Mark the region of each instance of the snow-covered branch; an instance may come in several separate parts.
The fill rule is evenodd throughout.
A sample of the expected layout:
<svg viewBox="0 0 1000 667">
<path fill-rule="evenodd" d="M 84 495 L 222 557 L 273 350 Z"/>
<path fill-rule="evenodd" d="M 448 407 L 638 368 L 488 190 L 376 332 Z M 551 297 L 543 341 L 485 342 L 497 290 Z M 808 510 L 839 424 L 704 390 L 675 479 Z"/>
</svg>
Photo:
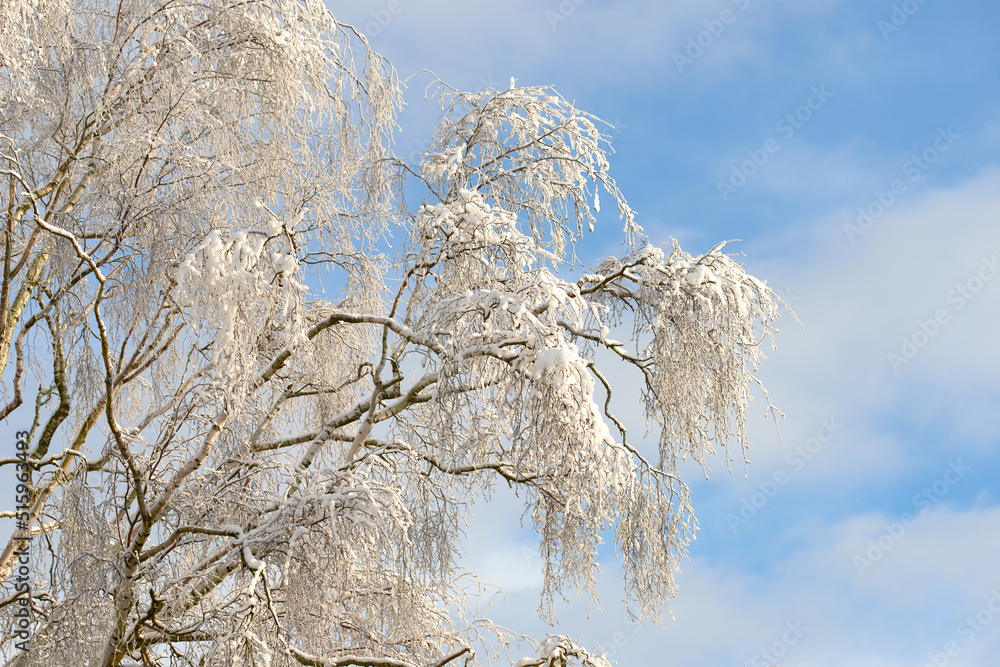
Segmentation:
<svg viewBox="0 0 1000 667">
<path fill-rule="evenodd" d="M 718 446 L 746 447 L 747 405 L 782 302 L 719 247 L 699 257 L 649 243 L 611 172 L 602 123 L 543 86 L 461 93 L 438 82 L 442 113 L 429 151 L 409 164 L 390 152 L 402 89 L 393 70 L 354 28 L 338 23 L 318 0 L 179 3 L 163 0 L 52 1 L 7 3 L 0 12 L 0 203 L 5 214 L 0 311 L 0 359 L 6 383 L 0 417 L 27 434 L 28 454 L 0 459 L 31 491 L 16 518 L 32 536 L 30 652 L 0 646 L 4 664 L 429 667 L 472 662 L 480 632 L 505 645 L 515 637 L 482 617 L 461 567 L 462 520 L 495 483 L 516 487 L 541 541 L 543 616 L 575 588 L 596 596 L 597 544 L 613 530 L 622 559 L 630 610 L 657 620 L 677 590 L 673 576 L 695 528 L 689 495 L 677 465 L 687 455 L 705 466 Z M 519 667 L 606 667 L 608 662 L 564 637 L 552 636 Z M 627 255 L 588 261 L 582 241 L 603 220 L 601 196 L 624 224 Z M 14 628 L 18 539 L 10 538 L 0 553 L 0 615 Z M 646 443 L 616 414 L 641 399 L 655 437 Z M 418 207 L 403 199 L 423 187 Z"/>
</svg>

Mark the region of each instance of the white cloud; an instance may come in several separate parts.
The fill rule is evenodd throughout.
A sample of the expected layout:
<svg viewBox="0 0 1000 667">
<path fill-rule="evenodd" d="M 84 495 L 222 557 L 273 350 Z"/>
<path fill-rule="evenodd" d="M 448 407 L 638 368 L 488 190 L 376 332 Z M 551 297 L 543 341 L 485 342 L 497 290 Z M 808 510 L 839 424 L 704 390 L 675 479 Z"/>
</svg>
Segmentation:
<svg viewBox="0 0 1000 667">
<path fill-rule="evenodd" d="M 404 77 L 426 67 L 457 86 L 470 86 L 482 80 L 505 84 L 511 75 L 528 84 L 551 83 L 581 86 L 612 81 L 637 85 L 650 76 L 650 64 L 660 77 L 680 75 L 672 54 L 684 52 L 690 38 L 697 40 L 703 31 L 702 43 L 707 45 L 695 60 L 700 77 L 731 63 L 770 57 L 775 42 L 767 33 L 791 15 L 816 25 L 840 0 L 804 2 L 800 0 L 714 0 L 710 2 L 691 0 L 663 3 L 652 0 L 626 0 L 611 2 L 596 0 L 512 0 L 502 3 L 472 3 L 456 0 L 368 0 L 363 2 L 328 0 L 326 4 L 338 19 L 350 23 L 368 35 L 374 48 L 391 59 Z M 730 11 L 731 22 L 719 26 L 721 12 Z M 550 76 L 556 71 L 560 81 L 538 81 L 539 75 Z"/>
<path fill-rule="evenodd" d="M 601 613 L 588 616 L 584 600 L 561 610 L 559 627 L 552 629 L 536 619 L 537 591 L 522 590 L 509 595 L 508 607 L 494 610 L 500 621 L 515 630 L 534 633 L 557 632 L 582 638 L 583 644 L 611 652 L 619 664 L 668 663 L 680 667 L 751 663 L 776 647 L 783 664 L 832 667 L 848 664 L 911 667 L 954 640 L 966 658 L 1000 649 L 1000 614 L 972 635 L 959 625 L 985 608 L 999 584 L 994 555 L 1000 546 L 1000 508 L 959 512 L 937 505 L 901 535 L 874 566 L 860 575 L 852 559 L 868 549 L 898 517 L 867 514 L 851 517 L 835 525 L 803 526 L 803 546 L 756 572 L 732 562 L 710 564 L 697 556 L 679 577 L 682 592 L 672 605 L 675 619 L 666 619 L 664 628 L 630 623 L 619 600 L 622 588 L 613 563 L 607 564 Z"/>
<path fill-rule="evenodd" d="M 768 278 L 770 284 L 789 287 L 797 297 L 794 306 L 806 330 L 787 324 L 778 338 L 779 351 L 766 364 L 764 375 L 773 399 L 787 412 L 790 444 L 809 436 L 822 416 L 836 416 L 848 424 L 844 455 L 857 462 L 870 456 L 872 444 L 882 441 L 889 464 L 898 464 L 899 453 L 890 436 L 871 424 L 873 418 L 899 412 L 910 418 L 933 405 L 935 418 L 955 429 L 956 440 L 995 441 L 996 427 L 984 403 L 995 399 L 1000 356 L 990 352 L 989 335 L 1000 327 L 1000 275 L 988 281 L 959 308 L 955 288 L 975 279 L 987 260 L 1000 252 L 1000 228 L 995 224 L 1000 211 L 1000 170 L 987 170 L 971 181 L 952 188 L 904 195 L 862 235 L 849 244 L 843 225 L 856 223 L 857 212 L 842 211 L 819 220 L 813 232 L 771 261 L 760 262 L 753 259 L 767 252 L 766 241 L 758 240 L 746 249 L 748 267 L 757 275 Z M 942 309 L 948 318 L 927 341 L 917 335 L 918 352 L 895 370 L 887 355 L 902 352 L 904 336 L 910 339 Z M 784 450 L 774 448 L 760 453 L 766 466 L 784 459 Z M 832 475 L 843 472 L 830 462 L 821 467 Z"/>
</svg>

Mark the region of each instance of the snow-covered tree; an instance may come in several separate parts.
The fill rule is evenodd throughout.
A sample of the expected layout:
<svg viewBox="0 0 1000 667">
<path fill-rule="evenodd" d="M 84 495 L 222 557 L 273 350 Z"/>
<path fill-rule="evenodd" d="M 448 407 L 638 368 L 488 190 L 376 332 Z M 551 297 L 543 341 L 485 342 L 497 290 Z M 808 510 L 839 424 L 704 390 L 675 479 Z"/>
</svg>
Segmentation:
<svg viewBox="0 0 1000 667">
<path fill-rule="evenodd" d="M 419 160 L 394 156 L 391 139 L 402 90 L 393 70 L 352 27 L 337 22 L 318 0 L 9 0 L 0 5 L 0 202 L 5 213 L 0 348 L 5 390 L 0 411 L 9 432 L 27 431 L 28 456 L 0 459 L 30 490 L 26 507 L 4 514 L 14 534 L 0 555 L 4 661 L 10 665 L 273 665 L 421 667 L 476 660 L 472 648 L 482 637 L 502 645 L 514 636 L 476 613 L 476 580 L 458 566 L 463 523 L 472 504 L 498 483 L 516 488 L 541 540 L 544 616 L 565 591 L 595 594 L 597 543 L 613 529 L 633 614 L 657 619 L 675 590 L 674 573 L 694 527 L 688 491 L 677 470 L 686 456 L 703 464 L 716 446 L 745 447 L 749 392 L 781 300 L 718 247 L 701 257 L 649 243 L 610 174 L 602 125 L 546 87 L 459 93 L 439 84 L 442 113 L 432 145 Z M 577 242 L 599 222 L 601 194 L 624 224 L 625 252 L 578 271 Z M 521 665 L 607 664 L 563 636 L 550 636 Z M 642 446 L 613 414 L 621 399 L 634 403 L 639 392 L 656 441 Z M 15 618 L 30 599 L 30 652 L 18 650 Z M 30 592 L 17 589 L 18 552 L 30 536 Z M 615 386 L 628 371 L 643 380 L 641 388 Z"/>
</svg>

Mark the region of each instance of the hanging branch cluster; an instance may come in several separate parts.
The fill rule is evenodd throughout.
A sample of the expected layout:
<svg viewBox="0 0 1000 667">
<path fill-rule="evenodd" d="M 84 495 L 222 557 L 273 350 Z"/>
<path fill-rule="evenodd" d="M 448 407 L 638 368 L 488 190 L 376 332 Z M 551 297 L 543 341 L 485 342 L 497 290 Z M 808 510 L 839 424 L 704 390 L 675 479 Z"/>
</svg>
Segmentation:
<svg viewBox="0 0 1000 667">
<path fill-rule="evenodd" d="M 514 636 L 481 617 L 459 566 L 460 528 L 472 503 L 499 482 L 518 489 L 540 537 L 544 581 L 540 612 L 551 617 L 555 601 L 576 588 L 596 596 L 597 544 L 613 527 L 634 615 L 657 619 L 676 590 L 673 577 L 695 525 L 678 462 L 689 456 L 704 466 L 716 445 L 745 447 L 748 393 L 781 301 L 718 248 L 698 257 L 649 245 L 609 171 L 607 142 L 598 122 L 545 87 L 464 94 L 440 86 L 442 114 L 431 148 L 413 164 L 396 159 L 389 148 L 401 91 L 394 72 L 351 27 L 336 22 L 317 0 L 102 1 L 19 0 L 0 8 L 0 197 L 5 213 L 0 349 L 4 388 L 0 417 L 30 432 L 30 508 L 0 556 L 4 628 L 13 628 L 15 552 L 31 536 L 31 651 L 15 651 L 14 635 L 4 637 L 0 655 L 7 665 L 270 665 L 434 667 L 475 659 L 472 646 L 486 637 L 508 643 Z M 578 241 L 599 222 L 601 193 L 614 201 L 629 251 L 570 280 Z M 640 378 L 646 415 L 660 435 L 648 452 L 614 414 L 625 377 Z M 607 660 L 553 635 L 519 665 L 606 667 Z M 408 209 L 400 193 L 423 189 L 421 205 Z M 388 238 L 403 239 L 389 258 Z M 610 336 L 631 329 L 628 343 Z"/>
</svg>

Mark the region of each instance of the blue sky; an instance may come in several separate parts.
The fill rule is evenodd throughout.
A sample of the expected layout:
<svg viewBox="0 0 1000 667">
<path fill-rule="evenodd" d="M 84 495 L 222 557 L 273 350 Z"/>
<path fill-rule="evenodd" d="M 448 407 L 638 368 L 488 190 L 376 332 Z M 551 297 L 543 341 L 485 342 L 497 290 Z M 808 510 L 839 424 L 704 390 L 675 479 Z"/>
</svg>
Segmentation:
<svg viewBox="0 0 1000 667">
<path fill-rule="evenodd" d="M 805 326 L 786 321 L 762 376 L 773 401 L 785 411 L 784 445 L 755 410 L 748 474 L 716 458 L 709 479 L 689 469 L 701 529 L 678 580 L 681 588 L 663 628 L 626 623 L 612 550 L 605 550 L 602 614 L 582 603 L 560 607 L 561 632 L 604 647 L 619 663 L 711 667 L 747 665 L 903 667 L 995 664 L 1000 653 L 1000 509 L 998 502 L 1000 359 L 995 343 L 1000 317 L 1000 74 L 1000 5 L 983 1 L 732 0 L 665 3 L 591 0 L 480 2 L 397 0 L 327 1 L 334 15 L 368 33 L 373 47 L 391 59 L 403 78 L 428 68 L 458 88 L 504 87 L 513 75 L 520 85 L 551 84 L 580 107 L 615 124 L 613 173 L 654 243 L 677 238 L 688 252 L 705 252 L 720 240 L 740 238 L 745 266 L 789 300 Z M 466 565 L 506 589 L 507 600 L 493 606 L 494 619 L 516 630 L 541 635 L 551 630 L 534 616 L 540 585 L 532 535 L 519 527 L 518 501 L 502 496 L 479 508 L 468 532 Z M 399 142 L 401 153 L 416 150 L 434 114 L 422 98 L 428 75 L 411 78 Z M 582 249 L 593 258 L 616 251 L 619 223 L 612 217 Z"/>
</svg>

